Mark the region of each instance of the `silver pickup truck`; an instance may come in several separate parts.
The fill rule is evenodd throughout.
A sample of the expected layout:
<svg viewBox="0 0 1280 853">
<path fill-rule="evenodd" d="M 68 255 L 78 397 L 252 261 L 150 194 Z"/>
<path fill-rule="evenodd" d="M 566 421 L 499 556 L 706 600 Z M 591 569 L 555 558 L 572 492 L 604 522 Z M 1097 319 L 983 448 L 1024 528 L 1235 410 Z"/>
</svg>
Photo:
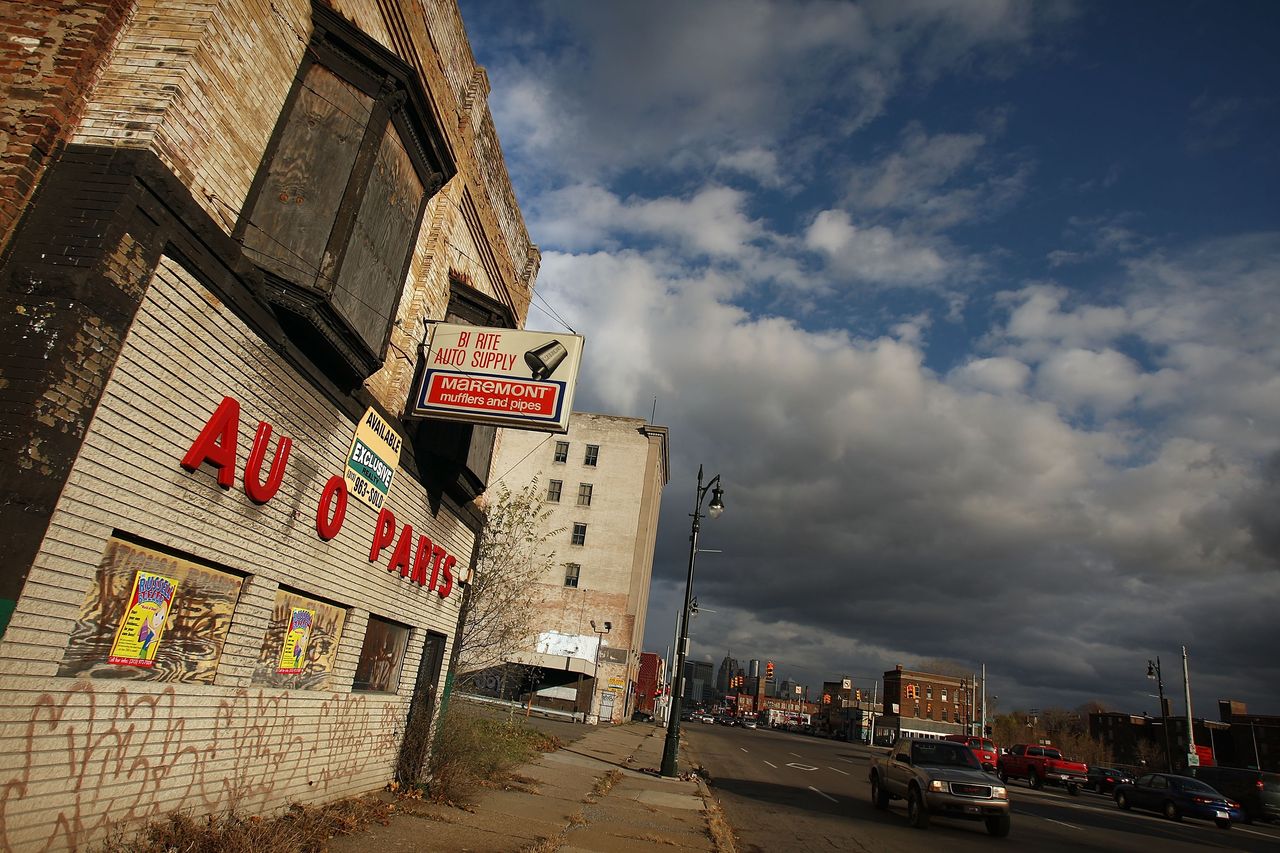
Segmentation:
<svg viewBox="0 0 1280 853">
<path fill-rule="evenodd" d="M 887 756 L 872 758 L 870 770 L 871 795 L 875 807 L 885 809 L 893 799 L 906 799 L 909 824 L 915 828 L 926 829 L 931 815 L 985 821 L 987 831 L 994 837 L 1007 837 L 1011 826 L 1008 792 L 999 779 L 983 771 L 972 751 L 966 745 L 949 741 L 904 737 L 898 739 Z"/>
</svg>

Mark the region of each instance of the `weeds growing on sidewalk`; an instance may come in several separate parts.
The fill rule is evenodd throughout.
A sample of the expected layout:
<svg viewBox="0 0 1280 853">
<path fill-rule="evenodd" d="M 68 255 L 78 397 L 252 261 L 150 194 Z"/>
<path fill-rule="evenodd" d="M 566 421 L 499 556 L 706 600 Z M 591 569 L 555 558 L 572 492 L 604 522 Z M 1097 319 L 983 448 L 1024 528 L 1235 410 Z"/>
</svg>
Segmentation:
<svg viewBox="0 0 1280 853">
<path fill-rule="evenodd" d="M 263 853 L 317 853 L 327 849 L 328 841 L 336 835 L 353 834 L 373 822 L 386 822 L 395 807 L 374 797 L 368 796 L 343 800 L 320 806 L 293 805 L 279 817 L 243 816 L 235 812 L 199 817 L 183 812 L 173 812 L 161 819 L 152 822 L 136 834 L 117 834 L 96 849 L 101 853 Z"/>
<path fill-rule="evenodd" d="M 512 770 L 542 752 L 555 751 L 560 745 L 558 739 L 528 727 L 520 721 L 494 720 L 475 716 L 459 703 L 452 703 L 436 727 L 438 731 L 429 762 L 430 775 L 429 796 L 433 801 L 458 805 L 472 804 L 482 788 L 505 782 L 513 777 Z"/>
</svg>

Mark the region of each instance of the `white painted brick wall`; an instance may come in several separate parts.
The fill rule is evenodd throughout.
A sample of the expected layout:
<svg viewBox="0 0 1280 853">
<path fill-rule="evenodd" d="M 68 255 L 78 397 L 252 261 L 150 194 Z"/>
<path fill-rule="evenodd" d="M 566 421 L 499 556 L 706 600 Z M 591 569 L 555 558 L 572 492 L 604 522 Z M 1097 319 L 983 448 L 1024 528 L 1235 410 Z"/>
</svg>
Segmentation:
<svg viewBox="0 0 1280 853">
<path fill-rule="evenodd" d="M 176 262 L 166 258 L 157 273 L 76 462 L 0 652 L 0 849 L 74 848 L 114 827 L 174 809 L 270 811 L 293 801 L 312 802 L 379 788 L 391 777 L 427 629 L 452 637 L 461 590 L 446 599 L 386 571 L 389 548 L 375 565 L 368 560 L 376 513 L 352 498 L 342 532 L 327 544 L 314 533 L 315 507 L 325 480 L 341 471 L 355 425 L 294 373 Z M 72 624 L 113 529 L 149 540 L 246 575 L 213 686 L 56 677 Z M 249 684 L 277 588 L 281 584 L 349 607 L 329 690 L 292 692 Z M 413 627 L 397 695 L 350 693 L 369 612 Z M 178 462 L 224 394 L 239 399 L 242 409 L 235 487 L 219 489 L 211 465 L 189 474 Z M 243 468 L 259 418 L 295 441 L 281 492 L 262 507 L 249 501 L 242 488 Z M 470 530 L 445 512 L 433 518 L 424 490 L 399 470 L 389 500 L 398 520 L 429 536 L 466 564 L 474 543 Z"/>
</svg>

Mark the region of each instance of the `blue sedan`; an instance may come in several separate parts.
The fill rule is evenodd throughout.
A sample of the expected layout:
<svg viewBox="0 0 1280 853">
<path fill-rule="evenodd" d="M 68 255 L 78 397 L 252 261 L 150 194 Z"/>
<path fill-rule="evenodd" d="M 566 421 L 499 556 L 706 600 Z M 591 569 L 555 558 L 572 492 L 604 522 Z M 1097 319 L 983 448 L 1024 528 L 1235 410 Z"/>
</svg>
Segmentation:
<svg viewBox="0 0 1280 853">
<path fill-rule="evenodd" d="M 1200 780 L 1189 777 L 1159 773 L 1141 775 L 1134 783 L 1116 785 L 1114 796 L 1117 804 L 1122 810 L 1133 807 L 1162 812 L 1167 819 L 1178 821 L 1184 816 L 1212 820 L 1221 828 L 1228 829 L 1233 821 L 1243 820 L 1244 816 L 1239 803 L 1231 800 Z"/>
</svg>

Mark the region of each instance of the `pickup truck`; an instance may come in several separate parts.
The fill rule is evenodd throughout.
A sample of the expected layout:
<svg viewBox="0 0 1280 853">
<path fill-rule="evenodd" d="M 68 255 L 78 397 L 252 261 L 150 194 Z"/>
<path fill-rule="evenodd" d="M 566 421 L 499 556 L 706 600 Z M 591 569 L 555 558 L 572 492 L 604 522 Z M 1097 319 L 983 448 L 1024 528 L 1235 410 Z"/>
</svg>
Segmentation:
<svg viewBox="0 0 1280 853">
<path fill-rule="evenodd" d="M 1088 767 L 1084 763 L 1066 760 L 1058 749 L 1050 745 L 1014 744 L 1007 753 L 998 759 L 997 772 L 1001 780 L 1007 783 L 1010 778 L 1026 779 L 1032 788 L 1039 789 L 1046 783 L 1063 785 L 1071 795 L 1077 794 L 1080 787 L 1088 782 Z"/>
<path fill-rule="evenodd" d="M 1008 836 L 1011 825 L 1008 792 L 998 779 L 982 770 L 971 749 L 963 744 L 942 740 L 902 737 L 897 740 L 887 756 L 872 758 L 869 774 L 872 802 L 878 809 L 886 809 L 892 799 L 906 799 L 909 825 L 919 829 L 927 828 L 931 815 L 984 821 L 988 832 L 995 837 Z"/>
</svg>

